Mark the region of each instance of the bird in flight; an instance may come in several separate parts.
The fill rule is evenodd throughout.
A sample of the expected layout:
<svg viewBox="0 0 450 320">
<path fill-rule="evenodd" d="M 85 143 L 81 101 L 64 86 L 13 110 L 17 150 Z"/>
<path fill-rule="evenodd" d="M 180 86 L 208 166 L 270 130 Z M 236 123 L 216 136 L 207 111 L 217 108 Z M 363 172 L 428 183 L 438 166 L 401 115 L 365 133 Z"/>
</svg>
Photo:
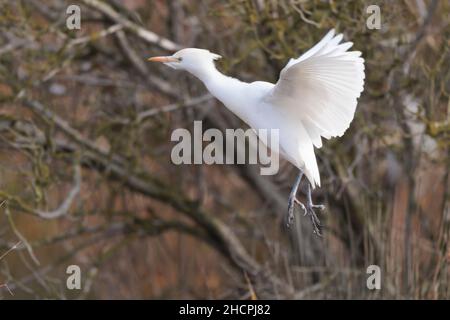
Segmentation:
<svg viewBox="0 0 450 320">
<path fill-rule="evenodd" d="M 279 130 L 279 153 L 300 170 L 290 194 L 286 218 L 288 227 L 293 222 L 295 204 L 299 205 L 310 218 L 316 235 L 321 235 L 321 224 L 314 209 L 324 210 L 324 206 L 312 204 L 311 190 L 320 185 L 320 177 L 314 149 L 322 147 L 322 137 L 327 139 L 342 136 L 353 120 L 358 98 L 363 90 L 364 80 L 364 61 L 359 51 L 347 51 L 353 46 L 352 42 L 341 43 L 343 36 L 332 29 L 314 46 L 296 59 L 290 59 L 281 72 L 277 84 L 261 81 L 247 83 L 223 74 L 216 69 L 214 61 L 222 57 L 205 49 L 189 48 L 183 49 L 170 56 L 149 57 L 149 61 L 160 62 L 172 68 L 187 71 L 202 81 L 210 92 L 215 97 L 253 129 Z M 303 174 L 308 178 L 306 205 L 299 201 L 296 196 Z"/>
</svg>

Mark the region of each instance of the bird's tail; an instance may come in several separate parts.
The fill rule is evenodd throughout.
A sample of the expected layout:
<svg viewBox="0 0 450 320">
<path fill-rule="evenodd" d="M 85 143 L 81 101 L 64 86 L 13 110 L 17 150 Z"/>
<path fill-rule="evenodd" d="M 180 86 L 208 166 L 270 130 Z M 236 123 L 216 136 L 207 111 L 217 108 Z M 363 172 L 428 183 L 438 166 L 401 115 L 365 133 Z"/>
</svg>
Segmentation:
<svg viewBox="0 0 450 320">
<path fill-rule="evenodd" d="M 304 172 L 310 183 L 313 190 L 316 186 L 320 187 L 321 182 L 320 181 L 320 176 L 317 164 L 317 161 L 315 164 L 315 167 L 306 169 L 306 165 Z"/>
<path fill-rule="evenodd" d="M 308 133 L 305 127 L 303 126 L 299 126 L 300 134 L 298 142 L 298 150 L 301 162 L 298 164 L 299 168 L 303 170 L 306 176 L 310 182 L 313 189 L 321 184 L 320 180 L 320 176 L 317 162 L 316 157 L 314 151 L 314 147 L 313 142 Z"/>
</svg>

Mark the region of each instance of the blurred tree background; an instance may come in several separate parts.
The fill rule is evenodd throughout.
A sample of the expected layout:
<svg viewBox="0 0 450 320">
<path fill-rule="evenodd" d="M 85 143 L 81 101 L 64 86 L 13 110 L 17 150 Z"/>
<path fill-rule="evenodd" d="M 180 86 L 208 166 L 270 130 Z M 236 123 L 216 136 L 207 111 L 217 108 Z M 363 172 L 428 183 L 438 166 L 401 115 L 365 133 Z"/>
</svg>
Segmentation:
<svg viewBox="0 0 450 320">
<path fill-rule="evenodd" d="M 176 298 L 299 299 L 450 298 L 449 197 L 450 104 L 449 93 L 450 2 L 444 0 L 360 1 L 306 0 L 201 0 L 197 1 L 101 0 L 0 0 L 0 256 L 20 240 L 19 247 L 0 260 L 0 284 L 7 284 L 14 296 L 0 286 L 0 298 Z M 170 160 L 172 130 L 179 128 L 193 129 L 193 120 L 203 120 L 203 128 L 245 128 L 244 124 L 209 95 L 201 83 L 188 74 L 145 61 L 150 56 L 168 54 L 183 47 L 206 48 L 225 57 L 217 63 L 220 71 L 247 81 L 263 80 L 274 82 L 286 62 L 311 47 L 332 27 L 343 34 L 366 59 L 366 84 L 353 122 L 344 137 L 324 142 L 324 147 L 317 152 L 323 186 L 314 192 L 315 201 L 326 205 L 324 237 L 313 236 L 309 219 L 297 211 L 294 227 L 286 229 L 283 222 L 289 191 L 298 170 L 283 161 L 278 176 L 260 176 L 258 165 L 173 165 Z M 82 290 L 66 289 L 66 267 L 79 264 L 82 272 Z M 366 289 L 366 268 L 375 263 L 382 271 L 381 290 Z M 68 30 L 66 8 L 72 3 L 81 7 L 81 30 Z M 381 8 L 381 29 L 368 30 L 366 8 L 373 3 Z"/>
</svg>

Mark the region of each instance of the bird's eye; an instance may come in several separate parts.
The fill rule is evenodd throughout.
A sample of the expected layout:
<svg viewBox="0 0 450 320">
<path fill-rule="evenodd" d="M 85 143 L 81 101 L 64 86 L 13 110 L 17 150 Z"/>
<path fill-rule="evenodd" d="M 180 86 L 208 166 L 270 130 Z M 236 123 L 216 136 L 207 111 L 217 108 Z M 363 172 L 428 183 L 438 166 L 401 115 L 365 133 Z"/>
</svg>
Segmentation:
<svg viewBox="0 0 450 320">
<path fill-rule="evenodd" d="M 178 57 L 178 62 L 180 62 L 184 59 L 182 57 Z"/>
</svg>

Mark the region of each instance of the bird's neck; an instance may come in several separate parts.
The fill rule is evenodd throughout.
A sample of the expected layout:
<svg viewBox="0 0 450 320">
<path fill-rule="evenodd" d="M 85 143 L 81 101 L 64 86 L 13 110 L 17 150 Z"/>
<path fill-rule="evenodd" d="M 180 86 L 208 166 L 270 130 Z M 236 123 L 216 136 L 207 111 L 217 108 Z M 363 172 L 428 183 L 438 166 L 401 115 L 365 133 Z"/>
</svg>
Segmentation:
<svg viewBox="0 0 450 320">
<path fill-rule="evenodd" d="M 198 66 L 194 69 L 188 71 L 203 82 L 205 85 L 210 82 L 219 77 L 224 75 L 217 70 L 213 62 L 209 62 Z"/>
<path fill-rule="evenodd" d="M 211 64 L 204 67 L 191 73 L 203 82 L 211 94 L 223 103 L 226 107 L 239 116 L 242 111 L 237 108 L 244 102 L 245 97 L 243 88 L 245 87 L 246 83 L 234 78 L 225 75 L 216 69 L 214 63 Z"/>
<path fill-rule="evenodd" d="M 221 89 L 225 89 L 226 82 L 229 78 L 216 69 L 215 65 L 211 61 L 211 63 L 203 66 L 195 70 L 191 71 L 191 73 L 203 82 L 210 92 L 218 98 L 214 92 Z"/>
</svg>

